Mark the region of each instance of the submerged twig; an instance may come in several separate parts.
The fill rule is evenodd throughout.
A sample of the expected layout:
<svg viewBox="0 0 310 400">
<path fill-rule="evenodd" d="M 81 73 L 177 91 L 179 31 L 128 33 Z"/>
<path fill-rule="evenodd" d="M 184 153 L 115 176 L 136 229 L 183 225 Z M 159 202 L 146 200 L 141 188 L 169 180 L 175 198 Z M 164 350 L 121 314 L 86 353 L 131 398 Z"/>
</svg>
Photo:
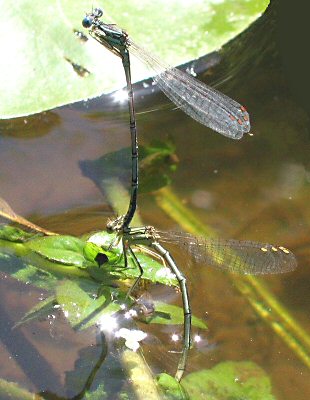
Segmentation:
<svg viewBox="0 0 310 400">
<path fill-rule="evenodd" d="M 14 222 L 27 228 L 43 234 L 46 235 L 56 235 L 56 233 L 52 232 L 41 227 L 29 221 L 23 217 L 15 213 L 14 211 L 4 199 L 0 197 L 0 216 L 12 222 Z"/>
</svg>

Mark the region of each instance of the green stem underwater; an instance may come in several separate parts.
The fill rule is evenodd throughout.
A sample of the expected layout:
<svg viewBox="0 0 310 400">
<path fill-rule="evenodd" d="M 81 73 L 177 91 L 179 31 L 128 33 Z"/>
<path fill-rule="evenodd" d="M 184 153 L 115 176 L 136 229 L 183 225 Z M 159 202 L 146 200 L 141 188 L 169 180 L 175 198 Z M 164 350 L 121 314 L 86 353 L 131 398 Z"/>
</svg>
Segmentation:
<svg viewBox="0 0 310 400">
<path fill-rule="evenodd" d="M 302 327 L 285 308 L 274 296 L 260 279 L 256 277 L 248 275 L 235 275 L 231 274 L 229 275 L 237 289 L 246 297 L 259 316 L 263 319 L 305 365 L 310 368 L 310 337 Z M 184 206 L 170 188 L 164 188 L 157 191 L 156 201 L 159 207 L 183 229 L 195 235 L 202 236 L 214 237 L 215 235 L 210 228 L 201 223 L 195 215 L 188 208 Z"/>
</svg>

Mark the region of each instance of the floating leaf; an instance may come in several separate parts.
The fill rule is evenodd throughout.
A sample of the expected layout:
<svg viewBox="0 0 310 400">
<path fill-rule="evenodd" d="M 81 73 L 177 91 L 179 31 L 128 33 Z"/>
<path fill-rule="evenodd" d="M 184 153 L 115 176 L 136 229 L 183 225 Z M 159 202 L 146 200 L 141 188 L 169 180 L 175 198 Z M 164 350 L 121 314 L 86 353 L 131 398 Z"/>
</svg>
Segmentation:
<svg viewBox="0 0 310 400">
<path fill-rule="evenodd" d="M 93 39 L 89 39 L 87 31 L 82 28 L 81 21 L 86 11 L 91 11 L 91 3 L 84 0 L 46 0 L 42 8 L 42 3 L 23 0 L 16 2 L 9 0 L 4 2 L 1 11 L 0 38 L 0 46 L 5 57 L 2 57 L 0 80 L 1 84 L 0 118 L 11 118 L 36 113 L 59 106 L 99 95 L 104 92 L 109 92 L 124 85 L 124 74 L 120 60 Z M 104 18 L 108 23 L 115 22 L 124 29 L 140 43 L 148 47 L 168 62 L 179 63 L 195 58 L 217 48 L 242 30 L 261 13 L 268 4 L 267 0 L 254 0 L 245 2 L 226 0 L 222 2 L 211 2 L 204 0 L 195 0 L 195 7 L 189 2 L 174 2 L 145 0 L 143 4 L 138 0 L 127 1 L 123 0 L 116 1 L 108 0 L 103 3 L 105 10 Z M 145 68 L 133 60 L 133 77 L 137 80 L 149 75 Z"/>
<path fill-rule="evenodd" d="M 143 247 L 141 250 L 136 252 L 135 254 L 143 270 L 142 278 L 150 281 L 155 283 L 159 283 L 170 286 L 178 286 L 177 280 L 175 276 L 170 269 L 143 252 Z M 140 274 L 140 270 L 136 267 L 132 257 L 129 256 L 128 259 L 129 268 L 123 270 L 123 274 L 128 278 L 137 278 Z"/>
<path fill-rule="evenodd" d="M 88 241 L 85 245 L 84 248 L 83 252 L 86 259 L 94 264 L 98 263 L 97 264 L 101 266 L 108 263 L 113 265 L 120 261 L 120 255 L 115 252 L 107 250 L 105 250 L 101 247 L 94 243 Z M 105 257 L 100 257 L 100 256 L 104 256 Z"/>
<path fill-rule="evenodd" d="M 111 247 L 111 250 L 105 250 L 104 247 L 109 247 L 116 237 L 106 232 L 97 232 L 85 240 L 66 235 L 62 236 L 37 237 L 22 243 L 0 240 L 0 270 L 7 273 L 25 283 L 48 289 L 56 288 L 56 300 L 72 325 L 83 329 L 97 323 L 107 316 L 111 316 L 121 309 L 120 300 L 130 308 L 131 304 L 130 299 L 125 298 L 124 290 L 116 288 L 111 284 L 118 279 L 135 279 L 140 276 L 140 271 L 131 255 L 128 256 L 128 265 L 125 269 L 121 246 Z M 143 270 L 142 278 L 157 283 L 178 286 L 176 278 L 169 268 L 164 266 L 148 254 L 147 249 L 142 246 L 134 250 L 137 258 Z M 158 302 L 155 305 L 155 315 L 150 318 L 146 318 L 149 322 L 163 324 L 183 324 L 183 308 Z M 20 320 L 22 324 L 41 315 L 47 311 L 50 304 L 39 303 Z M 107 255 L 107 262 L 102 265 L 94 262 L 98 253 Z M 193 325 L 202 328 L 206 328 L 205 322 L 193 316 Z M 81 278 L 77 281 L 66 281 L 61 284 L 59 282 L 65 275 L 74 278 Z M 89 293 L 97 294 L 100 287 L 100 296 L 96 299 L 90 298 Z M 18 231 L 17 240 L 23 236 L 23 231 Z M 7 232 L 3 226 L 3 231 L 9 236 L 10 226 Z M 111 301 L 118 298 L 119 302 Z M 17 256 L 22 255 L 24 259 Z"/>
<path fill-rule="evenodd" d="M 128 267 L 124 269 L 124 261 L 122 257 L 122 248 L 120 240 L 117 243 L 115 234 L 110 234 L 104 231 L 96 233 L 89 237 L 87 241 L 95 244 L 106 249 L 111 247 L 111 243 L 115 243 L 116 248 L 114 246 L 110 249 L 119 257 L 118 268 L 114 266 L 111 270 L 111 274 L 117 275 L 122 274 L 123 278 L 133 279 L 140 276 L 140 272 L 131 256 L 128 256 Z M 162 265 L 162 263 L 157 261 L 148 254 L 148 250 L 142 246 L 140 246 L 135 253 L 143 270 L 143 274 L 142 278 L 154 282 L 160 283 L 171 286 L 179 286 L 175 276 L 170 269 Z M 93 266 L 88 268 L 91 268 L 92 274 L 97 272 L 104 271 L 104 268 L 94 270 Z"/>
<path fill-rule="evenodd" d="M 84 267 L 85 261 L 83 250 L 85 245 L 84 241 L 75 237 L 66 235 L 62 236 L 58 235 L 59 236 L 40 237 L 27 242 L 27 247 L 41 256 L 51 261 L 60 263 L 66 265 L 74 265 L 78 267 Z"/>
</svg>

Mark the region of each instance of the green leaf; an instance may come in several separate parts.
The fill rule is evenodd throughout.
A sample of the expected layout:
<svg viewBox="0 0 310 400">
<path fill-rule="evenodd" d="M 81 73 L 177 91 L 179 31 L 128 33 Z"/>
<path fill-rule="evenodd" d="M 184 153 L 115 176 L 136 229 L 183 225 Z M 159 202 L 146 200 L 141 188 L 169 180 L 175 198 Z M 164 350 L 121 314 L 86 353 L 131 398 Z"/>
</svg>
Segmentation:
<svg viewBox="0 0 310 400">
<path fill-rule="evenodd" d="M 3 243 L 0 243 L 0 271 L 10 275 L 17 280 L 26 284 L 30 284 L 42 289 L 51 289 L 55 286 L 57 282 L 57 278 L 52 274 L 46 271 L 39 269 L 27 262 L 22 260 L 22 259 L 11 254 L 6 254 L 7 248 L 3 246 Z"/>
<path fill-rule="evenodd" d="M 96 264 L 100 266 L 108 263 L 112 265 L 116 264 L 120 259 L 120 255 L 116 252 L 105 250 L 104 250 L 99 246 L 94 243 L 88 242 L 87 242 L 84 247 L 83 252 L 86 259 L 94 264 Z M 99 255 L 103 255 L 107 257 L 106 258 L 103 263 L 100 262 Z"/>
<path fill-rule="evenodd" d="M 27 246 L 33 251 L 43 257 L 51 261 L 66 265 L 74 265 L 78 267 L 83 267 L 85 262 L 85 258 L 83 252 L 85 242 L 80 239 L 76 238 L 72 236 L 63 236 L 59 235 L 57 236 L 40 237 L 27 242 Z"/>
<path fill-rule="evenodd" d="M 88 328 L 101 322 L 100 321 L 104 322 L 106 317 L 111 317 L 116 313 L 121 310 L 121 305 L 118 303 L 114 302 L 110 302 L 101 309 L 96 311 L 98 311 L 98 312 L 82 324 L 81 323 L 80 329 L 83 330 Z"/>
<path fill-rule="evenodd" d="M 253 362 L 222 362 L 211 369 L 192 373 L 186 376 L 182 381 L 182 385 L 187 391 L 191 400 L 237 400 L 241 399 L 252 400 L 275 400 L 272 391 L 270 380 L 264 371 Z"/>
<path fill-rule="evenodd" d="M 158 301 L 154 301 L 155 309 L 155 315 L 149 318 L 148 322 L 153 323 L 171 325 L 182 325 L 184 322 L 183 308 L 173 305 L 165 303 Z M 203 329 L 207 329 L 207 326 L 204 321 L 192 315 L 192 326 Z"/>
<path fill-rule="evenodd" d="M 166 373 L 162 373 L 157 376 L 157 380 L 158 384 L 164 393 L 165 395 L 165 399 L 170 400 L 189 400 L 189 398 L 182 387 L 182 386 L 175 378 L 170 375 Z"/>
<path fill-rule="evenodd" d="M 143 249 L 141 252 L 136 252 L 135 254 L 143 270 L 142 278 L 150 281 L 155 283 L 159 283 L 170 286 L 178 286 L 177 280 L 175 276 L 168 267 L 164 266 L 160 263 L 152 258 L 147 254 L 143 253 Z M 123 274 L 128 278 L 136 278 L 140 275 L 140 271 L 135 265 L 131 257 L 128 257 L 129 268 L 123 270 Z"/>
<path fill-rule="evenodd" d="M 19 322 L 14 325 L 14 328 L 29 322 L 33 320 L 38 320 L 39 318 L 43 318 L 47 317 L 48 313 L 49 315 L 54 308 L 54 307 L 57 303 L 55 297 L 56 296 L 50 296 L 44 300 L 40 301 L 33 307 L 23 316 Z"/>
<path fill-rule="evenodd" d="M 63 311 L 65 316 L 72 326 L 75 327 L 80 324 L 94 312 L 97 316 L 96 311 L 98 310 L 103 306 L 106 301 L 106 297 L 102 295 L 97 299 L 93 299 L 82 289 L 80 287 L 76 282 L 66 280 L 56 287 L 56 298 L 58 303 Z"/>
<path fill-rule="evenodd" d="M 143 270 L 143 279 L 149 280 L 155 283 L 160 283 L 171 286 L 178 286 L 178 283 L 175 277 L 171 272 L 169 268 L 165 267 L 159 262 L 154 259 L 144 252 L 143 247 L 140 247 L 140 251 L 134 252 Z M 124 260 L 122 256 L 122 247 L 120 242 L 116 248 L 116 241 L 114 246 L 111 250 L 119 256 L 118 268 L 115 266 L 110 268 L 110 272 L 112 275 L 119 276 L 121 275 L 123 279 L 132 279 L 136 278 L 140 275 L 140 271 L 134 262 L 131 256 L 128 256 L 128 267 L 124 268 Z M 115 236 L 103 231 L 94 234 L 88 238 L 88 242 L 93 243 L 100 247 L 107 248 L 114 242 Z M 97 272 L 98 274 L 105 273 L 105 266 L 102 266 L 100 269 L 92 267 L 87 268 L 92 274 Z"/>
<path fill-rule="evenodd" d="M 26 232 L 19 228 L 8 225 L 4 225 L 0 226 L 0 240 L 4 240 L 12 242 L 21 243 L 26 241 L 30 238 L 37 236 L 37 233 L 30 233 Z"/>
<path fill-rule="evenodd" d="M 95 260 L 99 253 L 102 252 L 102 248 L 99 246 L 93 243 L 87 242 L 89 243 L 86 243 L 83 249 L 83 253 L 86 259 L 90 261 L 95 262 Z"/>
<path fill-rule="evenodd" d="M 11 118 L 36 113 L 69 103 L 109 92 L 124 85 L 124 74 L 120 60 L 93 39 L 77 34 L 81 30 L 87 36 L 87 31 L 82 28 L 81 21 L 87 11 L 91 11 L 91 3 L 80 0 L 47 0 L 43 3 L 26 0 L 15 1 L 7 0 L 1 9 L 0 44 L 3 54 L 1 65 L 0 83 L 1 89 L 0 118 Z M 145 0 L 142 5 L 139 0 L 126 1 L 122 0 L 116 1 L 108 0 L 104 2 L 105 9 L 104 19 L 109 23 L 114 21 L 121 27 L 125 28 L 138 42 L 159 54 L 162 59 L 176 64 L 195 58 L 219 47 L 243 29 L 261 13 L 268 4 L 268 0 L 255 0 L 247 1 L 225 0 L 221 3 L 204 0 L 196 0 L 194 5 L 190 2 L 175 2 Z M 133 59 L 133 78 L 137 80 L 150 75 L 142 65 Z"/>
<path fill-rule="evenodd" d="M 171 182 L 171 174 L 176 171 L 178 159 L 175 153 L 175 149 L 174 145 L 168 142 L 155 141 L 149 146 L 141 146 L 139 150 L 139 166 L 140 192 L 145 193 L 157 190 L 170 184 Z"/>
<path fill-rule="evenodd" d="M 139 189 L 140 193 L 145 193 L 157 190 L 171 183 L 171 174 L 176 171 L 177 159 L 175 152 L 175 147 L 171 144 L 157 141 L 148 146 L 140 146 L 139 151 Z M 106 176 L 110 180 L 115 178 L 121 181 L 124 186 L 128 186 L 128 172 L 131 168 L 131 157 L 130 148 L 126 148 L 107 154 L 95 160 L 86 160 L 78 162 L 84 175 L 94 181 L 104 194 L 108 186 Z"/>
</svg>

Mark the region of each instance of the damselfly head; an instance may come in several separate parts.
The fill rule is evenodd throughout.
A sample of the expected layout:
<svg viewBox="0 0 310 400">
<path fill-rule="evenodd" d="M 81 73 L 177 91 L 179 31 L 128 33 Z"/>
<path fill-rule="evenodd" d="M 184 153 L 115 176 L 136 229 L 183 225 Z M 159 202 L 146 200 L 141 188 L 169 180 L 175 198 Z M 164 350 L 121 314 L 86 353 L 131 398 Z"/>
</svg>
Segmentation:
<svg viewBox="0 0 310 400">
<path fill-rule="evenodd" d="M 82 24 L 84 28 L 89 28 L 93 25 L 94 21 L 95 20 L 99 18 L 103 15 L 103 11 L 99 8 L 95 8 L 91 13 L 87 14 L 86 15 L 84 19 L 82 20 Z"/>
<path fill-rule="evenodd" d="M 124 215 L 122 215 L 112 220 L 108 220 L 106 228 L 108 233 L 116 232 L 121 231 L 124 227 Z"/>
<path fill-rule="evenodd" d="M 90 28 L 92 26 L 94 19 L 95 18 L 91 15 L 86 15 L 82 21 L 82 24 L 84 28 Z"/>
</svg>

